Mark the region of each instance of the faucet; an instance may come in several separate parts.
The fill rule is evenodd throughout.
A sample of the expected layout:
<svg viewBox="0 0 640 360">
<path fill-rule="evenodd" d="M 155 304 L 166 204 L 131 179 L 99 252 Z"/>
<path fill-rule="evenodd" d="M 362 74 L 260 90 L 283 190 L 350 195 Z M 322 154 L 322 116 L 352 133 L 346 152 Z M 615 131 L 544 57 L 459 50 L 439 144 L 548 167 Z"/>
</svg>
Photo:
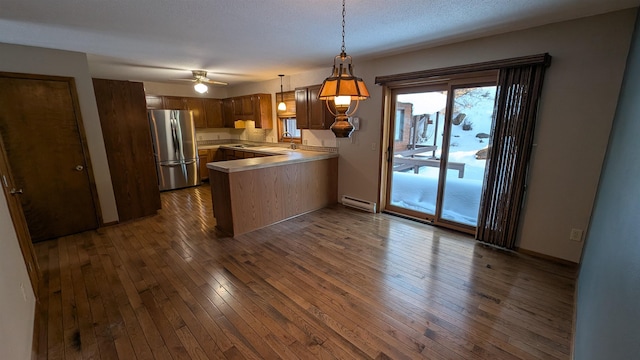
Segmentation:
<svg viewBox="0 0 640 360">
<path fill-rule="evenodd" d="M 291 141 L 290 144 L 290 148 L 292 149 L 296 149 L 296 145 L 295 145 L 293 136 L 287 131 L 286 131 L 282 134 L 282 138 L 284 139 L 288 137 Z"/>
</svg>

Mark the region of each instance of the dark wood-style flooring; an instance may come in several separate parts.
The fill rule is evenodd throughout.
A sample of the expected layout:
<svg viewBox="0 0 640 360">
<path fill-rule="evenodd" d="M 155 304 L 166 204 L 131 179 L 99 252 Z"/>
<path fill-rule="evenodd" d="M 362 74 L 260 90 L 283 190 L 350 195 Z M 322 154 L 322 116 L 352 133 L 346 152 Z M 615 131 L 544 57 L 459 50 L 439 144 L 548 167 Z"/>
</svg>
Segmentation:
<svg viewBox="0 0 640 360">
<path fill-rule="evenodd" d="M 369 214 L 337 205 L 234 238 L 220 236 L 215 230 L 208 185 L 161 194 L 163 209 L 156 216 L 36 244 L 36 249 L 43 272 L 40 305 L 39 358 L 60 359 L 520 359 L 569 359 L 577 268 L 482 245 L 467 236 L 384 214 Z"/>
</svg>

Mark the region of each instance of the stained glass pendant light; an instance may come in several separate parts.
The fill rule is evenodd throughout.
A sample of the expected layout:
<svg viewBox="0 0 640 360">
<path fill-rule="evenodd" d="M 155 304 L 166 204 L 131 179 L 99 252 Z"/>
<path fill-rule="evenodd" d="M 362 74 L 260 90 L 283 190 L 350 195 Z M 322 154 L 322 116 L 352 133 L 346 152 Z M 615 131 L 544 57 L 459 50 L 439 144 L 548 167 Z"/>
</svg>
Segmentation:
<svg viewBox="0 0 640 360">
<path fill-rule="evenodd" d="M 326 102 L 328 110 L 335 116 L 335 121 L 330 127 L 336 137 L 349 137 L 354 129 L 353 125 L 349 122 L 349 118 L 356 112 L 360 101 L 369 98 L 369 93 L 364 82 L 361 78 L 354 76 L 353 72 L 352 57 L 346 54 L 345 41 L 345 0 L 342 1 L 342 42 L 341 53 L 335 57 L 331 76 L 325 79 L 319 92 L 318 99 Z M 333 101 L 335 106 L 335 113 L 331 108 L 329 101 Z"/>
</svg>

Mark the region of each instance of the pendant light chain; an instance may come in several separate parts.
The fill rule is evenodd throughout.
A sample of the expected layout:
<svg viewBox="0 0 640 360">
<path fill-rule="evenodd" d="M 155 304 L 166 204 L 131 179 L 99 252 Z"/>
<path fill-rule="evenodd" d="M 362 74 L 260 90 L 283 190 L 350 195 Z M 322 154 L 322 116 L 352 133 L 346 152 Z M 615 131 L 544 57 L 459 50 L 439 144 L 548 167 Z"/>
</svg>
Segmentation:
<svg viewBox="0 0 640 360">
<path fill-rule="evenodd" d="M 345 41 L 345 17 L 346 13 L 345 6 L 345 0 L 343 0 L 342 5 L 342 45 L 341 50 L 342 54 L 345 54 L 346 52 Z"/>
</svg>

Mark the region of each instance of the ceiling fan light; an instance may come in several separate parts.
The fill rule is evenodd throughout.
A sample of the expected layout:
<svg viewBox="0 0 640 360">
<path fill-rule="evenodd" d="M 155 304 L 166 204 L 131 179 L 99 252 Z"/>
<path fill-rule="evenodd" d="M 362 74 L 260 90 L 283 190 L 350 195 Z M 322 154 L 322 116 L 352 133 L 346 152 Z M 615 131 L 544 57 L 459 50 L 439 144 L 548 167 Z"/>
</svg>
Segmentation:
<svg viewBox="0 0 640 360">
<path fill-rule="evenodd" d="M 194 86 L 195 91 L 202 94 L 208 91 L 208 87 L 206 84 L 199 82 L 197 82 Z"/>
</svg>

